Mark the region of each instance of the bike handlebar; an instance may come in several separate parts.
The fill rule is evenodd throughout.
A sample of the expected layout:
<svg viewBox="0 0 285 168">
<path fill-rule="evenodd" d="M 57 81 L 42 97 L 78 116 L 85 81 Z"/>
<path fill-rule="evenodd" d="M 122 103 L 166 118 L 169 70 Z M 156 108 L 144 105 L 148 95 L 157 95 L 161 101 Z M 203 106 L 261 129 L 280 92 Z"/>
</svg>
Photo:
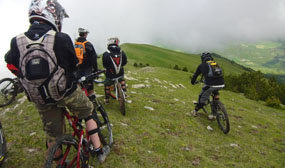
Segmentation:
<svg viewBox="0 0 285 168">
<path fill-rule="evenodd" d="M 92 80 L 98 77 L 99 74 L 104 73 L 105 73 L 105 70 L 102 70 L 98 71 L 89 75 L 85 76 L 83 76 L 77 80 L 79 81 L 77 82 L 81 83 L 85 81 L 89 80 L 93 79 Z M 94 81 L 95 83 L 95 80 Z"/>
</svg>

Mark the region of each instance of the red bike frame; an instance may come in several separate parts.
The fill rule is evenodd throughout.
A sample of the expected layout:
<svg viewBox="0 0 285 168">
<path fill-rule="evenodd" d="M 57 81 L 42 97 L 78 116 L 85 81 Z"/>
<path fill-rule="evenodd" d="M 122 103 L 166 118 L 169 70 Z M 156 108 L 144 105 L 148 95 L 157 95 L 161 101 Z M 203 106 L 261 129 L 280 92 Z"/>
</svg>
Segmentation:
<svg viewBox="0 0 285 168">
<path fill-rule="evenodd" d="M 78 144 L 77 155 L 78 156 L 74 157 L 70 164 L 69 164 L 67 168 L 69 168 L 76 160 L 77 164 L 77 168 L 80 168 L 80 153 L 82 146 L 84 151 L 85 155 L 89 157 L 89 152 L 86 146 L 87 145 L 83 145 L 84 133 L 85 131 L 86 135 L 86 139 L 88 143 L 90 140 L 90 138 L 88 134 L 86 128 L 84 132 L 84 130 L 82 125 L 81 125 L 79 120 L 78 117 L 71 115 L 64 107 L 64 114 L 68 121 L 70 126 L 71 126 L 74 132 L 73 132 L 72 136 L 77 136 L 79 140 Z M 63 158 L 60 163 L 62 165 L 66 159 L 69 153 L 70 149 L 71 146 L 70 145 L 63 155 Z"/>
</svg>

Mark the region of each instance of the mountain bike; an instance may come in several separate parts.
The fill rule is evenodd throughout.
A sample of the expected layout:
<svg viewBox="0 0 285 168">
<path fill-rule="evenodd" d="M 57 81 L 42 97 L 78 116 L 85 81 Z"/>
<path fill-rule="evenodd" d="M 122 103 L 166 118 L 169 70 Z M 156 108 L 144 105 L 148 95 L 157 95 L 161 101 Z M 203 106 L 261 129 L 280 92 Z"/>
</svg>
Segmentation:
<svg viewBox="0 0 285 168">
<path fill-rule="evenodd" d="M 0 123 L 0 166 L 2 165 L 6 157 L 7 147 L 5 138 L 1 122 Z"/>
<path fill-rule="evenodd" d="M 17 95 L 18 94 L 24 91 L 24 90 L 18 78 L 13 78 L 15 79 L 9 78 L 5 78 L 1 80 L 0 81 L 0 107 L 3 107 L 8 105 L 12 103 Z"/>
<path fill-rule="evenodd" d="M 110 96 L 114 99 L 118 100 L 119 101 L 120 109 L 121 113 L 124 115 L 126 115 L 126 111 L 125 106 L 126 98 L 125 100 L 126 96 L 124 90 L 123 91 L 122 86 L 120 82 L 118 81 L 123 78 L 123 76 L 119 76 L 121 77 L 118 77 L 111 80 L 114 81 L 114 90 L 115 94 L 116 95 L 112 94 L 112 90 L 111 88 L 111 92 Z"/>
<path fill-rule="evenodd" d="M 122 114 L 122 115 L 126 115 L 126 106 L 125 108 L 126 96 L 125 92 L 122 88 L 122 86 L 120 82 L 118 81 L 123 78 L 123 76 L 119 76 L 119 77 L 111 79 L 108 80 L 111 80 L 113 84 L 114 83 L 111 87 L 110 90 L 111 91 L 110 96 L 114 99 L 118 100 L 120 106 L 120 110 Z M 106 83 L 106 80 L 102 81 L 94 80 L 94 82 L 98 84 L 99 83 Z"/>
<path fill-rule="evenodd" d="M 84 168 L 88 168 L 90 164 L 89 161 L 90 156 L 95 156 L 92 143 L 87 131 L 82 124 L 82 120 L 79 120 L 77 116 L 70 115 L 67 108 L 62 108 L 64 115 L 67 120 L 73 131 L 72 135 L 65 135 L 57 139 L 55 145 L 51 149 L 48 156 L 45 166 L 47 168 L 58 167 L 56 168 L 64 167 L 71 168 L 69 167 Z M 103 147 L 111 147 L 113 144 L 113 136 L 110 122 L 107 114 L 100 102 L 96 99 L 92 102 L 96 104 L 97 109 L 100 113 L 98 115 L 95 109 L 92 114 L 97 124 L 99 129 L 98 134 Z M 57 151 L 62 151 L 62 156 L 60 161 L 55 161 L 54 157 Z M 84 83 L 81 79 L 80 85 Z"/>
<path fill-rule="evenodd" d="M 204 105 L 202 109 L 205 113 L 209 114 L 209 113 L 213 114 L 217 121 L 219 128 L 224 132 L 222 133 L 227 134 L 230 130 L 230 124 L 228 115 L 226 109 L 223 104 L 212 91 L 211 95 L 211 99 L 208 99 L 208 100 L 205 105 Z M 195 83 L 196 84 L 200 83 L 202 82 L 201 80 Z M 199 104 L 197 103 L 199 102 L 194 102 L 195 105 Z"/>
</svg>

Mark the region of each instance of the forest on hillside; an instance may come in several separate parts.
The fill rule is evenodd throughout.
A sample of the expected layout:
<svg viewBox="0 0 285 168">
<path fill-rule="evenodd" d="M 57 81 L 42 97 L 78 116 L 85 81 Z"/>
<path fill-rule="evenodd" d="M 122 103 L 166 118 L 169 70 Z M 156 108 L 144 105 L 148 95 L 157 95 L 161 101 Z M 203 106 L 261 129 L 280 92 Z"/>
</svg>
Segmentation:
<svg viewBox="0 0 285 168">
<path fill-rule="evenodd" d="M 271 77 L 267 78 L 264 74 L 259 71 L 252 71 L 248 72 L 245 72 L 241 74 L 237 75 L 229 75 L 225 76 L 226 89 L 231 91 L 236 92 L 244 93 L 246 97 L 255 100 L 260 100 L 265 101 L 267 105 L 273 107 L 277 108 L 281 108 L 281 102 L 284 106 L 285 102 L 285 84 L 283 83 L 278 82 L 276 78 L 275 77 Z"/>
</svg>

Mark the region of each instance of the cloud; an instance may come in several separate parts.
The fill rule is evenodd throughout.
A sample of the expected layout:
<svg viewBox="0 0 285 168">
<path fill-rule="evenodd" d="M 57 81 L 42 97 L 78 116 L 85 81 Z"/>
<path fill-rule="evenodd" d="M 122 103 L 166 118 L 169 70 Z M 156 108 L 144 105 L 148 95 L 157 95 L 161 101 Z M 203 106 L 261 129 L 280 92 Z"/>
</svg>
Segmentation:
<svg viewBox="0 0 285 168">
<path fill-rule="evenodd" d="M 77 2 L 66 1 L 66 10 L 71 12 L 71 19 L 65 23 L 67 32 L 73 32 L 74 37 L 77 26 L 85 26 L 91 30 L 91 38 L 95 43 L 99 50 L 104 50 L 107 38 L 111 36 L 118 36 L 125 42 L 149 43 L 187 51 L 192 51 L 210 50 L 223 47 L 231 43 L 243 41 L 248 42 L 253 42 L 263 40 L 269 40 L 284 39 L 285 33 L 285 5 L 284 0 L 220 0 L 175 0 L 111 0 L 106 1 L 86 1 L 80 8 L 76 8 Z"/>
</svg>

